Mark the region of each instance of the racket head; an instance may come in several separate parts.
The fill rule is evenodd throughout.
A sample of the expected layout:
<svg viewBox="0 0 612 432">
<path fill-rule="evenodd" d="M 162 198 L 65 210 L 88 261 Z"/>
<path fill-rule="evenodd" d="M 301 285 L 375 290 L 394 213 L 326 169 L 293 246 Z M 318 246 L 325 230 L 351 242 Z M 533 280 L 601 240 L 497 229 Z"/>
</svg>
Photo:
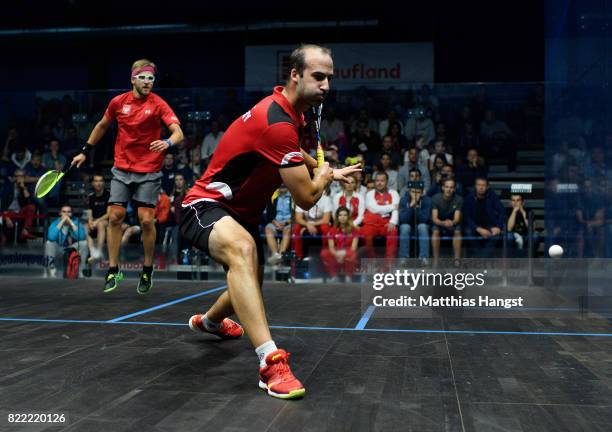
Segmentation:
<svg viewBox="0 0 612 432">
<path fill-rule="evenodd" d="M 41 198 L 48 194 L 53 188 L 61 179 L 64 175 L 62 171 L 51 170 L 42 175 L 37 182 L 34 190 L 36 198 Z"/>
</svg>

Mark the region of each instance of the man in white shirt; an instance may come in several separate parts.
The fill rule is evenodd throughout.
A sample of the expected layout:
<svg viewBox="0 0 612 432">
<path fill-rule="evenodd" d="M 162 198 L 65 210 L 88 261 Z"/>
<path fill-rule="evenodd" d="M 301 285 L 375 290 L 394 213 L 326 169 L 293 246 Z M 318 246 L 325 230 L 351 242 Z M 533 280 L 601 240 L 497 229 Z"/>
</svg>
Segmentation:
<svg viewBox="0 0 612 432">
<path fill-rule="evenodd" d="M 331 220 L 332 204 L 330 197 L 323 194 L 317 203 L 307 211 L 296 205 L 295 212 L 295 223 L 292 228 L 292 246 L 298 259 L 303 259 L 303 236 L 321 236 L 323 246 L 325 246 L 326 237 L 329 229 L 329 224 Z"/>
<path fill-rule="evenodd" d="M 205 137 L 201 145 L 200 153 L 201 165 L 200 169 L 203 173 L 208 165 L 209 161 L 224 133 L 220 130 L 219 121 L 213 120 L 210 126 L 211 130 Z"/>
<path fill-rule="evenodd" d="M 378 172 L 375 177 L 375 189 L 371 190 L 366 194 L 364 219 L 362 231 L 365 241 L 366 253 L 369 258 L 375 257 L 374 244 L 374 236 L 386 236 L 386 258 L 393 258 L 396 256 L 398 244 L 398 230 L 399 214 L 398 210 L 400 198 L 397 191 L 388 189 L 387 184 L 388 178 L 386 172 Z"/>
</svg>

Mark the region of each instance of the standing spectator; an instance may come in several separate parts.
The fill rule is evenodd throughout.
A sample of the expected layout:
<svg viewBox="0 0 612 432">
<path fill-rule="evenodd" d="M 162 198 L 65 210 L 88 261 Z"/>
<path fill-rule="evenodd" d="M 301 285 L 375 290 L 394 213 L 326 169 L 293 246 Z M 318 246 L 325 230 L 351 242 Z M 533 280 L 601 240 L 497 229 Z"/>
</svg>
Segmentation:
<svg viewBox="0 0 612 432">
<path fill-rule="evenodd" d="M 14 180 L 6 185 L 5 184 L 3 196 L 1 200 L 1 207 L 4 225 L 9 230 L 14 228 L 14 220 L 19 220 L 23 221 L 22 227 L 19 238 L 22 240 L 33 239 L 37 237 L 30 232 L 35 216 L 36 210 L 31 193 L 25 182 L 25 172 L 21 169 L 14 170 Z"/>
<path fill-rule="evenodd" d="M 342 206 L 336 209 L 334 225 L 330 230 L 328 236 L 328 248 L 322 248 L 320 255 L 327 272 L 331 278 L 331 282 L 338 282 L 338 269 L 344 268 L 345 282 L 350 283 L 357 264 L 357 249 L 359 240 L 357 230 L 353 225 L 349 209 Z"/>
<path fill-rule="evenodd" d="M 47 234 L 47 240 L 45 244 L 45 255 L 49 264 L 44 275 L 52 277 L 56 277 L 56 268 L 55 263 L 60 251 L 70 248 L 76 249 L 79 254 L 81 259 L 79 269 L 81 271 L 87 251 L 86 233 L 85 228 L 77 217 L 72 217 L 72 209 L 70 205 L 61 206 L 59 217 L 52 221 L 49 226 Z"/>
<path fill-rule="evenodd" d="M 505 212 L 504 208 L 496 193 L 490 189 L 487 179 L 483 178 L 476 178 L 475 183 L 474 190 L 466 196 L 463 208 L 465 223 L 465 234 L 469 237 L 476 237 L 474 244 L 477 249 L 477 256 L 488 257 L 492 257 L 494 248 L 500 241 L 504 226 Z"/>
<path fill-rule="evenodd" d="M 66 158 L 60 151 L 60 142 L 56 139 L 52 139 L 49 144 L 49 151 L 43 154 L 42 159 L 42 165 L 48 170 L 61 170 L 66 162 Z"/>
<path fill-rule="evenodd" d="M 156 226 L 156 230 L 159 232 L 164 233 L 167 225 L 170 219 L 171 211 L 171 202 L 169 196 L 162 189 L 159 194 L 157 203 L 155 208 L 154 219 Z"/>
<path fill-rule="evenodd" d="M 269 222 L 265 227 L 266 240 L 271 252 L 268 263 L 273 264 L 278 264 L 281 260 L 283 255 L 287 252 L 290 242 L 292 211 L 292 199 L 285 184 L 280 184 L 277 196 L 273 198 L 267 208 L 266 217 Z M 280 246 L 277 241 L 277 236 L 280 232 L 281 235 Z"/>
<path fill-rule="evenodd" d="M 201 166 L 200 168 L 203 173 L 205 171 L 213 154 L 219 143 L 223 135 L 223 131 L 220 130 L 220 126 L 218 120 L 213 120 L 210 125 L 210 131 L 204 138 L 201 145 L 201 154 L 200 152 Z"/>
<path fill-rule="evenodd" d="M 102 258 L 102 252 L 106 238 L 106 229 L 108 225 L 108 218 L 107 207 L 110 194 L 105 185 L 105 178 L 100 174 L 93 174 L 91 182 L 93 192 L 89 194 L 88 199 L 87 222 L 87 242 L 92 260 L 96 260 Z"/>
<path fill-rule="evenodd" d="M 432 208 L 431 199 L 423 194 L 423 188 L 413 187 L 405 192 L 400 201 L 399 209 L 400 231 L 399 258 L 409 258 L 409 253 L 410 239 L 411 233 L 416 231 L 418 234 L 418 241 L 419 257 L 425 266 L 429 257 L 429 226 L 431 222 L 431 212 Z"/>
<path fill-rule="evenodd" d="M 189 243 L 180 235 L 179 226 L 183 217 L 183 211 L 182 202 L 186 194 L 188 188 L 184 176 L 178 172 L 174 178 L 174 187 L 170 197 L 171 203 L 171 212 L 169 224 L 172 225 L 172 232 L 171 243 L 174 247 L 170 249 L 169 259 L 177 259 L 179 250 L 185 252 L 188 254 L 190 247 Z"/>
<path fill-rule="evenodd" d="M 331 220 L 332 205 L 330 197 L 324 194 L 315 205 L 306 211 L 298 206 L 295 209 L 295 223 L 292 228 L 292 238 L 293 248 L 298 259 L 304 258 L 303 249 L 303 236 L 321 236 L 323 240 L 323 247 L 325 247 L 326 238 L 329 228 L 329 224 Z"/>
<path fill-rule="evenodd" d="M 357 187 L 357 182 L 354 176 L 347 176 L 347 182 L 342 184 L 343 190 L 332 196 L 333 214 L 337 214 L 338 209 L 341 207 L 347 208 L 350 213 L 350 215 L 353 225 L 358 226 L 362 225 L 365 209 L 365 197 L 356 191 Z"/>
<path fill-rule="evenodd" d="M 365 241 L 367 257 L 371 258 L 375 257 L 374 244 L 374 236 L 386 236 L 386 250 L 385 254 L 386 258 L 392 258 L 396 256 L 398 241 L 397 237 L 398 231 L 397 227 L 399 220 L 398 208 L 400 199 L 397 190 L 387 188 L 388 178 L 387 173 L 383 171 L 376 173 L 374 180 L 375 187 L 367 193 L 365 203 L 366 207 L 362 231 Z"/>
<path fill-rule="evenodd" d="M 442 185 L 442 192 L 433 196 L 431 201 L 432 207 L 432 241 L 433 263 L 434 267 L 437 266 L 440 253 L 440 242 L 442 237 L 451 237 L 453 250 L 454 264 L 458 267 L 461 256 L 462 239 L 461 234 L 461 226 L 463 198 L 455 193 L 455 179 L 446 179 Z"/>
</svg>

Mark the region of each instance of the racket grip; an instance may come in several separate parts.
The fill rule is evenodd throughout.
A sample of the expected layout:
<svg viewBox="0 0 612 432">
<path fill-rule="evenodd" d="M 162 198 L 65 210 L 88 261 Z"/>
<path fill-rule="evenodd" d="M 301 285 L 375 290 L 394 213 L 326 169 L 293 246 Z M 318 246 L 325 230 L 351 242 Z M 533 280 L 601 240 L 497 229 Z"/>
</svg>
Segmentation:
<svg viewBox="0 0 612 432">
<path fill-rule="evenodd" d="M 324 154 L 324 152 L 321 145 L 319 144 L 316 151 L 317 160 L 317 164 L 319 167 L 323 165 L 325 161 Z"/>
</svg>

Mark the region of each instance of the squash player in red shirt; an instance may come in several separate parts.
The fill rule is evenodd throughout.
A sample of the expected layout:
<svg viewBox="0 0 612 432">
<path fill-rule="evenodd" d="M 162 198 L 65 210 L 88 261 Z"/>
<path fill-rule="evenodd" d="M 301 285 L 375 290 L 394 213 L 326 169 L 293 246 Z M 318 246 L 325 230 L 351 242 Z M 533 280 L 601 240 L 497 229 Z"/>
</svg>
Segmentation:
<svg viewBox="0 0 612 432">
<path fill-rule="evenodd" d="M 275 398 L 289 399 L 303 396 L 306 390 L 289 368 L 287 351 L 277 348 L 271 336 L 266 318 L 261 289 L 263 274 L 263 243 L 257 228 L 264 210 L 274 191 L 283 183 L 287 186 L 296 204 L 306 210 L 314 206 L 332 180 L 347 181 L 347 176 L 361 169 L 358 165 L 332 170 L 327 162 L 317 168 L 317 162 L 300 148 L 299 135 L 304 123 L 303 113 L 312 107 L 321 104 L 329 92 L 333 69 L 331 53 L 328 49 L 314 45 L 304 45 L 294 50 L 290 57 L 290 75 L 285 87 L 275 87 L 272 95 L 263 99 L 231 124 L 222 138 L 205 173 L 189 191 L 183 202 L 184 214 L 180 227 L 182 235 L 200 249 L 206 252 L 227 269 L 227 289 L 206 313 L 192 316 L 188 323 L 195 332 L 211 333 L 225 339 L 241 337 L 244 329 L 254 347 L 259 359 L 259 387 Z M 242 326 L 227 317 L 236 313 Z"/>
<path fill-rule="evenodd" d="M 137 290 L 138 294 L 146 294 L 152 287 L 153 258 L 156 236 L 154 213 L 161 185 L 161 169 L 166 150 L 184 139 L 179 120 L 166 102 L 152 91 L 155 79 L 156 65 L 145 58 L 133 63 L 131 70 L 132 90 L 114 97 L 109 104 L 101 120 L 96 124 L 80 154 L 74 157 L 72 164 L 78 167 L 84 162 L 89 151 L 104 135 L 113 121 L 117 122 L 118 129 L 114 151 L 114 161 L 108 210 L 109 222 L 107 239 L 109 259 L 109 269 L 105 278 L 104 292 L 112 292 L 123 278 L 123 273 L 119 271 L 119 253 L 122 234 L 121 225 L 125 218 L 127 204 L 131 199 L 138 210 L 138 216 L 142 231 L 142 238 L 144 249 L 144 263 Z M 171 136 L 166 139 L 161 139 L 162 123 L 170 130 Z"/>
</svg>

